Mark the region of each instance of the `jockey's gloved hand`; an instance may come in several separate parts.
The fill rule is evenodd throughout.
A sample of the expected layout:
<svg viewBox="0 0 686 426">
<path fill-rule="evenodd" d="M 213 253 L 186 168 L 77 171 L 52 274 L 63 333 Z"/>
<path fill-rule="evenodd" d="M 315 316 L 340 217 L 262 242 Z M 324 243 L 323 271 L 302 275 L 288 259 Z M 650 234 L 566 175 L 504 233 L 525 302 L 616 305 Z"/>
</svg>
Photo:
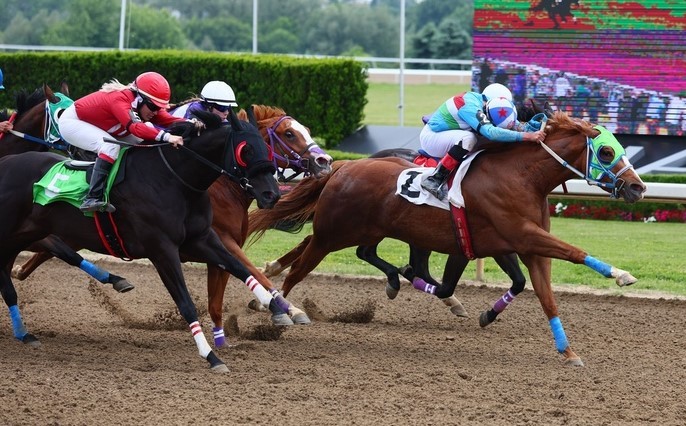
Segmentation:
<svg viewBox="0 0 686 426">
<path fill-rule="evenodd" d="M 191 118 L 189 121 L 193 124 L 194 128 L 198 133 L 198 135 L 199 135 L 201 131 L 205 129 L 205 123 L 200 120 L 199 120 L 196 118 Z"/>
<path fill-rule="evenodd" d="M 547 119 L 545 113 L 538 113 L 531 118 L 526 124 L 525 131 L 530 132 L 535 132 L 542 129 L 543 122 Z"/>
</svg>

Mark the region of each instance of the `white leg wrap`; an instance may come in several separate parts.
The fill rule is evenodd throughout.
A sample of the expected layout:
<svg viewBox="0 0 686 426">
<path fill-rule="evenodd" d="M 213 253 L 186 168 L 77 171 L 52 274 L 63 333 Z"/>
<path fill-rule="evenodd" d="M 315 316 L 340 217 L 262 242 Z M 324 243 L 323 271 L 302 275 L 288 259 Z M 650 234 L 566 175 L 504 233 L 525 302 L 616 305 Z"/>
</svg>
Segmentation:
<svg viewBox="0 0 686 426">
<path fill-rule="evenodd" d="M 263 306 L 268 307 L 272 299 L 272 295 L 251 275 L 247 279 L 245 283 L 248 288 L 252 291 Z"/>
<path fill-rule="evenodd" d="M 189 325 L 192 335 L 196 343 L 199 353 L 202 358 L 206 359 L 208 355 L 211 351 L 211 348 L 206 339 L 203 333 L 199 322 L 195 321 Z"/>
</svg>

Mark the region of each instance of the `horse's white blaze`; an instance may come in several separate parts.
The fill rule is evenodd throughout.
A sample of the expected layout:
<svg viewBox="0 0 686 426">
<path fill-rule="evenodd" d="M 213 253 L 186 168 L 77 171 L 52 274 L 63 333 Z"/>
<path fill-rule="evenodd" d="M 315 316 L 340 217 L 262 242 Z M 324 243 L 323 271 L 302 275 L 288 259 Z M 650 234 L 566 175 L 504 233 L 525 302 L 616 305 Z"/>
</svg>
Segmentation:
<svg viewBox="0 0 686 426">
<path fill-rule="evenodd" d="M 308 144 L 316 144 L 306 127 L 304 126 L 296 120 L 292 118 L 291 123 L 291 127 L 302 135 L 303 139 L 305 139 L 306 140 Z"/>
</svg>

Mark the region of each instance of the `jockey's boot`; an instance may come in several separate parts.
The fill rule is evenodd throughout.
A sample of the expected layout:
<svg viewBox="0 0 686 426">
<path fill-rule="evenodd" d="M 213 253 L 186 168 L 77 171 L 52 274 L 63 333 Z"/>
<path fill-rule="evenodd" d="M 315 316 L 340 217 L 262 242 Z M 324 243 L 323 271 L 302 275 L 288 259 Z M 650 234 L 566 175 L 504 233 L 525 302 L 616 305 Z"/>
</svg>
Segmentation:
<svg viewBox="0 0 686 426">
<path fill-rule="evenodd" d="M 117 209 L 112 205 L 104 201 L 104 194 L 106 187 L 109 174 L 112 168 L 112 164 L 103 159 L 98 157 L 95 162 L 90 182 L 90 187 L 87 195 L 79 209 L 83 212 L 94 212 L 98 211 L 113 212 Z"/>
<path fill-rule="evenodd" d="M 444 185 L 452 171 L 456 169 L 465 155 L 470 152 L 459 145 L 454 145 L 440 161 L 435 170 L 434 173 L 421 183 L 421 187 L 430 193 L 439 200 L 443 200 L 447 194 L 447 190 Z"/>
</svg>

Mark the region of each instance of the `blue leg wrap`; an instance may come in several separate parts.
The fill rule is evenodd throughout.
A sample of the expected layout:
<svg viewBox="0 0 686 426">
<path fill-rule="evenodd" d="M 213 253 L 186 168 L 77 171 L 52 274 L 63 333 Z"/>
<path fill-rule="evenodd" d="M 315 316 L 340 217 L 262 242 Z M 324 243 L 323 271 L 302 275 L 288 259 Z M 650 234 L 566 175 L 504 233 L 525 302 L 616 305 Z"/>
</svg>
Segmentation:
<svg viewBox="0 0 686 426">
<path fill-rule="evenodd" d="M 95 265 L 85 259 L 80 263 L 79 267 L 84 271 L 102 283 L 107 283 L 110 276 L 109 272 L 101 269 Z"/>
<path fill-rule="evenodd" d="M 589 267 L 606 277 L 610 278 L 612 277 L 611 272 L 612 267 L 610 265 L 603 262 L 589 255 L 587 255 L 584 261 L 584 264 Z"/>
<path fill-rule="evenodd" d="M 9 313 L 12 324 L 13 329 L 13 333 L 16 338 L 20 340 L 24 338 L 28 333 L 22 320 L 21 315 L 19 309 L 17 305 L 12 305 L 14 306 L 9 307 Z"/>
<path fill-rule="evenodd" d="M 569 346 L 568 341 L 560 320 L 559 317 L 552 317 L 549 322 L 555 340 L 556 348 L 559 353 L 563 353 Z"/>
</svg>

